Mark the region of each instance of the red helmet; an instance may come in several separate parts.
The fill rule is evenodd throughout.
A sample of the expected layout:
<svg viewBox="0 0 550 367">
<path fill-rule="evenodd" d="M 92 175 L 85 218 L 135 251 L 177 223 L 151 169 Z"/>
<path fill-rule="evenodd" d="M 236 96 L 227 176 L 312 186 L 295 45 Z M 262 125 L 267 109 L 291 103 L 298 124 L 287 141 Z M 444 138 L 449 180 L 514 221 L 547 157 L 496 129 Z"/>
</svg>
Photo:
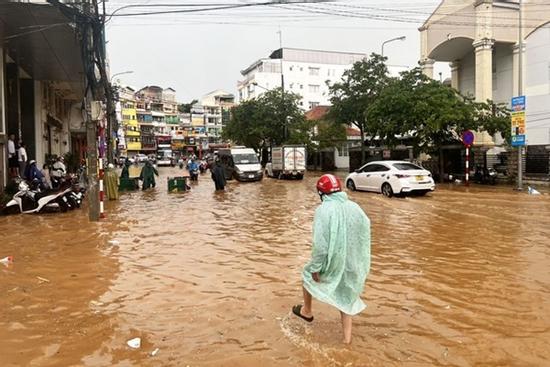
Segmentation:
<svg viewBox="0 0 550 367">
<path fill-rule="evenodd" d="M 342 186 L 340 180 L 335 176 L 331 174 L 326 174 L 321 176 L 318 181 L 316 186 L 318 191 L 323 194 L 331 194 L 336 192 L 340 192 L 342 190 Z"/>
</svg>

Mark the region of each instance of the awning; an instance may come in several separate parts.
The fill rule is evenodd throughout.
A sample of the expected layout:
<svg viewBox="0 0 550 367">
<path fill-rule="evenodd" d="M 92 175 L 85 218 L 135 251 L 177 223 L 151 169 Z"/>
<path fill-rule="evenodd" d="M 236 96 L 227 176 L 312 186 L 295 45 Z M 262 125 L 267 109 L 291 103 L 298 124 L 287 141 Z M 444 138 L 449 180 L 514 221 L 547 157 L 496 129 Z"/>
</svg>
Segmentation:
<svg viewBox="0 0 550 367">
<path fill-rule="evenodd" d="M 7 1 L 0 1 L 0 37 L 3 41 L 4 47 L 12 59 L 17 63 L 35 80 L 57 81 L 66 83 L 72 94 L 66 98 L 82 99 L 84 88 L 84 73 L 81 56 L 81 48 L 74 28 L 66 17 L 55 7 L 49 4 L 38 4 Z"/>
</svg>

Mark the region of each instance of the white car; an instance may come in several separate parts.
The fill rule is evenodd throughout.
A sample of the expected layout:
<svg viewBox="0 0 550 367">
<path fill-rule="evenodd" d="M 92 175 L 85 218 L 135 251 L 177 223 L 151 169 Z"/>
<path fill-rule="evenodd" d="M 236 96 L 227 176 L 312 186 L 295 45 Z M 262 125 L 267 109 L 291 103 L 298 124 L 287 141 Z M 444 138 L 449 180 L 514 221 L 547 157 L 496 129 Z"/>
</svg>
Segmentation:
<svg viewBox="0 0 550 367">
<path fill-rule="evenodd" d="M 359 190 L 379 192 L 388 197 L 398 194 L 405 194 L 410 193 L 419 195 L 423 195 L 435 189 L 435 184 L 430 172 L 423 168 L 406 161 L 373 161 L 363 166 L 359 169 L 347 176 L 345 182 L 347 188 L 352 191 Z"/>
</svg>

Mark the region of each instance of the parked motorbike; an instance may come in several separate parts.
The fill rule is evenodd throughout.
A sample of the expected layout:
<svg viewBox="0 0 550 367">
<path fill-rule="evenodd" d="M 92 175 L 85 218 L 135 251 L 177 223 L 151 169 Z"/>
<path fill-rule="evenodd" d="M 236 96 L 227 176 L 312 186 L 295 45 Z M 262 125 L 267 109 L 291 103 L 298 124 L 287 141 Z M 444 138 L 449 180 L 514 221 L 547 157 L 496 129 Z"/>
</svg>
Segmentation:
<svg viewBox="0 0 550 367">
<path fill-rule="evenodd" d="M 18 188 L 19 190 L 6 205 L 3 210 L 4 214 L 24 213 L 25 214 L 47 212 L 53 212 L 58 211 L 65 212 L 70 209 L 73 209 L 79 206 L 77 196 L 73 196 L 71 187 L 61 190 L 43 190 L 38 189 L 39 183 L 33 182 L 31 187 L 26 181 L 20 181 Z"/>
<path fill-rule="evenodd" d="M 479 184 L 485 184 L 496 185 L 497 171 L 492 168 L 481 167 L 480 165 L 477 165 L 475 170 L 474 177 L 474 182 L 478 183 Z"/>
</svg>

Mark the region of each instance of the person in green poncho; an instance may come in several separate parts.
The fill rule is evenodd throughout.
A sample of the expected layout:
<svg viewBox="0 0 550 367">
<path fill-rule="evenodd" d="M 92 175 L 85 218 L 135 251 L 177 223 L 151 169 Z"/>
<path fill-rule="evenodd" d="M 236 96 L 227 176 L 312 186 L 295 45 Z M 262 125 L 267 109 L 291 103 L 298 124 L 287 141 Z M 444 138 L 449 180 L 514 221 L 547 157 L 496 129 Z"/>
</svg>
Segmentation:
<svg viewBox="0 0 550 367">
<path fill-rule="evenodd" d="M 140 176 L 140 180 L 143 181 L 142 188 L 142 190 L 146 190 L 150 188 L 150 187 L 154 188 L 156 185 L 155 179 L 155 175 L 157 176 L 159 175 L 157 170 L 156 169 L 149 160 L 147 161 L 146 161 L 144 166 L 141 171 Z"/>
<path fill-rule="evenodd" d="M 106 195 L 109 200 L 118 200 L 119 196 L 118 185 L 118 177 L 116 173 L 114 165 L 111 163 L 109 163 L 107 168 L 105 169 L 104 174 L 105 191 Z"/>
<path fill-rule="evenodd" d="M 323 203 L 315 211 L 313 233 L 313 243 L 311 259 L 304 268 L 302 275 L 304 304 L 292 307 L 292 312 L 297 316 L 308 322 L 313 322 L 312 303 L 312 296 L 320 301 L 335 307 L 340 311 L 345 344 L 351 343 L 352 317 L 364 310 L 366 306 L 360 298 L 370 269 L 370 220 L 359 206 L 348 199 L 347 195 L 343 191 L 340 181 L 333 175 L 322 175 L 316 186 Z"/>
</svg>

